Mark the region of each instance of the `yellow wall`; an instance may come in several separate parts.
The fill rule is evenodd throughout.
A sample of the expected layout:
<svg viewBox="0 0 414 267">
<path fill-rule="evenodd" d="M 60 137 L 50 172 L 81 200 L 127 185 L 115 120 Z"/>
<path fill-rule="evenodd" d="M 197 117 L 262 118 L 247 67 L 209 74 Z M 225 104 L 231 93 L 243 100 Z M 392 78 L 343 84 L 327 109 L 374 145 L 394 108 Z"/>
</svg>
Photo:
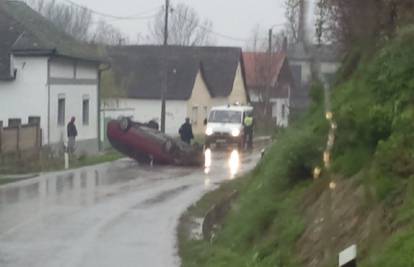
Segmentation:
<svg viewBox="0 0 414 267">
<path fill-rule="evenodd" d="M 190 98 L 187 103 L 187 115 L 191 120 L 193 128 L 194 135 L 204 134 L 205 128 L 203 122 L 211 108 L 212 99 L 209 92 L 206 84 L 202 76 L 200 71 L 199 71 L 196 78 L 192 94 Z M 193 109 L 196 108 L 197 112 Z"/>
<path fill-rule="evenodd" d="M 239 63 L 236 73 L 231 94 L 227 98 L 223 97 L 217 98 L 212 98 L 209 92 L 206 84 L 199 70 L 195 82 L 193 91 L 191 96 L 187 103 L 187 115 L 191 120 L 193 127 L 193 131 L 195 135 L 205 134 L 205 127 L 203 123 L 204 119 L 207 118 L 208 113 L 213 106 L 219 106 L 223 105 L 232 104 L 238 102 L 242 104 L 247 104 L 247 97 L 242 73 L 241 68 L 241 64 Z M 196 108 L 197 112 L 193 109 Z"/>
<path fill-rule="evenodd" d="M 228 102 L 231 104 L 238 102 L 241 104 L 247 104 L 247 99 L 246 90 L 245 86 L 241 69 L 241 64 L 239 63 L 236 73 L 236 74 L 233 86 L 232 92 L 228 98 Z"/>
</svg>

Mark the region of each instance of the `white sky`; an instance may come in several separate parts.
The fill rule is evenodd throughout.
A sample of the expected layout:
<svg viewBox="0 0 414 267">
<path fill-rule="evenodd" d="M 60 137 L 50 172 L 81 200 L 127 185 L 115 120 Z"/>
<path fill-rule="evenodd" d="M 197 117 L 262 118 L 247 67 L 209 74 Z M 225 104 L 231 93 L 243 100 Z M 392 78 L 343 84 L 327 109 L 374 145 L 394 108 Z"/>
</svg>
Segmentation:
<svg viewBox="0 0 414 267">
<path fill-rule="evenodd" d="M 273 25 L 278 24 L 282 24 L 285 22 L 284 13 L 283 0 L 170 0 L 171 5 L 183 2 L 194 8 L 202 18 L 209 18 L 213 23 L 213 30 L 218 33 L 242 39 L 248 39 L 251 35 L 253 29 L 259 25 L 264 31 Z M 166 2 L 163 0 L 71 0 L 74 2 L 100 12 L 107 13 L 117 16 L 130 16 L 134 15 L 145 16 L 155 14 L 157 6 L 160 7 Z M 131 42 L 136 42 L 138 34 L 145 37 L 147 34 L 148 24 L 150 20 L 113 20 L 109 19 L 108 21 L 129 36 Z M 221 37 L 215 36 L 216 44 L 220 45 L 239 46 L 245 47 L 246 42 L 226 39 Z"/>
</svg>

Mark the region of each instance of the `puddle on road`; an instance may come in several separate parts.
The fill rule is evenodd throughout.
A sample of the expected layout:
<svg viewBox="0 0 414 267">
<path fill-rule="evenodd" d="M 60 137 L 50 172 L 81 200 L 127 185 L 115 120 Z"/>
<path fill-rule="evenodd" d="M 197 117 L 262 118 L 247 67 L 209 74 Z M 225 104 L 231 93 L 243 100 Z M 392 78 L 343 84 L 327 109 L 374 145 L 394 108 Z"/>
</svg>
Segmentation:
<svg viewBox="0 0 414 267">
<path fill-rule="evenodd" d="M 133 208 L 139 209 L 140 208 L 144 208 L 165 202 L 173 198 L 191 187 L 192 186 L 186 185 L 170 190 L 164 191 L 152 198 L 148 199 Z"/>
<path fill-rule="evenodd" d="M 71 171 L 55 174 L 47 174 L 37 178 L 30 179 L 20 182 L 0 187 L 0 210 L 7 205 L 27 201 L 38 198 L 42 200 L 50 198 L 57 198 L 59 203 L 59 198 L 63 195 L 68 198 L 61 201 L 71 200 L 69 203 L 84 205 L 93 204 L 101 197 L 110 196 L 110 192 L 99 194 L 101 188 L 113 185 L 119 185 L 120 189 L 124 191 L 132 190 L 137 184 L 128 183 L 130 182 L 139 179 L 151 182 L 167 179 L 181 179 L 189 175 L 199 175 L 204 178 L 205 187 L 209 187 L 215 183 L 215 178 L 220 177 L 227 176 L 227 179 L 233 179 L 238 175 L 245 165 L 249 165 L 253 160 L 250 153 L 238 153 L 237 150 L 229 151 L 215 151 L 207 150 L 204 169 L 162 166 L 154 167 L 138 165 L 134 160 L 122 160 L 104 167 L 90 168 L 86 168 L 75 171 Z"/>
<path fill-rule="evenodd" d="M 115 184 L 121 184 L 136 179 L 138 175 L 136 162 L 133 165 L 129 162 L 118 166 L 114 166 L 95 168 L 86 168 L 75 171 L 64 172 L 57 174 L 47 174 L 39 177 L 0 187 L 0 209 L 2 205 L 8 205 L 37 198 L 42 199 L 58 197 L 64 193 L 82 194 L 88 195 L 87 202 L 94 202 L 95 193 L 99 187 Z M 85 199 L 79 198 L 79 200 L 85 201 Z"/>
<path fill-rule="evenodd" d="M 244 160 L 243 162 L 244 154 L 239 152 L 236 148 L 230 151 L 225 151 L 223 154 L 223 151 L 213 151 L 210 149 L 205 150 L 205 159 L 204 174 L 206 175 L 205 182 L 206 186 L 210 186 L 210 175 L 212 171 L 216 171 L 215 168 L 216 168 L 220 171 L 222 171 L 218 163 L 223 163 L 226 165 L 222 166 L 224 169 L 228 169 L 229 173 L 229 179 L 234 179 L 240 171 L 242 164 L 248 164 L 252 160 L 245 162 Z M 212 166 L 214 161 L 216 166 Z"/>
</svg>

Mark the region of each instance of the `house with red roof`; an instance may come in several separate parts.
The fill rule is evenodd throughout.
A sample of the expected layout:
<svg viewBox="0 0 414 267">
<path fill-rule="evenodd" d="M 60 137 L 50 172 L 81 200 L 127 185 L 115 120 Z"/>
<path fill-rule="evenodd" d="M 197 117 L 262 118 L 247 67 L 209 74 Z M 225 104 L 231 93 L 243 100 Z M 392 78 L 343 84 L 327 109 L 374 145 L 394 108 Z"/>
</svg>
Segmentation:
<svg viewBox="0 0 414 267">
<path fill-rule="evenodd" d="M 291 96 L 295 88 L 294 78 L 291 72 L 286 52 L 280 51 L 276 53 L 254 52 L 247 52 L 243 53 L 243 58 L 246 76 L 246 83 L 249 93 L 251 102 L 255 108 L 257 118 L 270 119 L 279 127 L 287 127 L 289 123 L 289 118 L 291 102 Z"/>
</svg>

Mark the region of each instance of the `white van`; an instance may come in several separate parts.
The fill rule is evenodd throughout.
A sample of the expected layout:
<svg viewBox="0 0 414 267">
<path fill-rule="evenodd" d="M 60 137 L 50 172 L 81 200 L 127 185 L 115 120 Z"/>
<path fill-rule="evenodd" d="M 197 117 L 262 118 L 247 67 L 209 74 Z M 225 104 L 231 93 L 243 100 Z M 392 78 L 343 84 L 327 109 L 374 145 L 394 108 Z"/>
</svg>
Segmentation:
<svg viewBox="0 0 414 267">
<path fill-rule="evenodd" d="M 206 122 L 205 140 L 206 147 L 208 147 L 212 144 L 237 144 L 241 149 L 244 145 L 244 120 L 247 115 L 253 116 L 253 106 L 232 105 L 223 106 L 213 107 L 210 112 Z"/>
</svg>

